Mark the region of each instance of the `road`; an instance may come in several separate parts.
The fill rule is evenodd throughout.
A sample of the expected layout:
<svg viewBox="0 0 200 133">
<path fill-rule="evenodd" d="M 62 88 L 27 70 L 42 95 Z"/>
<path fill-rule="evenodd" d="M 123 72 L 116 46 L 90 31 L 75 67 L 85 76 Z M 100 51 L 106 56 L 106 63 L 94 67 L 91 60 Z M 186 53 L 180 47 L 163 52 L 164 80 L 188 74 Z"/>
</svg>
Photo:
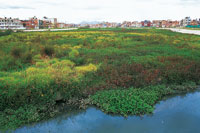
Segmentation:
<svg viewBox="0 0 200 133">
<path fill-rule="evenodd" d="M 165 28 L 168 29 L 174 32 L 177 32 L 189 34 L 200 35 L 200 30 L 192 30 L 184 29 L 170 28 Z"/>
<path fill-rule="evenodd" d="M 30 30 L 24 30 L 24 32 L 38 32 L 51 31 L 62 31 L 75 30 L 79 28 L 69 28 L 67 29 L 44 29 Z"/>
</svg>

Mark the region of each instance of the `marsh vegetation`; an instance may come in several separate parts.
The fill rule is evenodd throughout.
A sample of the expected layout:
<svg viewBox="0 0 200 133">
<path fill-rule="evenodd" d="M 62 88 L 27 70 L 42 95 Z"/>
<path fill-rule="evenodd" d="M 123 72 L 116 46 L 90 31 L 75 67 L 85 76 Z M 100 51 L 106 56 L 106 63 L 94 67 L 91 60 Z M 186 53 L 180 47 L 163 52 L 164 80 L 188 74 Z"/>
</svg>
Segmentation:
<svg viewBox="0 0 200 133">
<path fill-rule="evenodd" d="M 84 108 L 88 105 L 95 105 L 107 113 L 120 114 L 124 116 L 131 115 L 142 115 L 148 113 L 152 113 L 155 104 L 164 96 L 193 90 L 200 84 L 200 36 L 176 33 L 167 30 L 151 29 L 122 29 L 83 29 L 71 31 L 59 32 L 12 33 L 0 37 L 0 129 L 4 130 L 9 129 L 13 129 L 26 124 L 43 120 L 54 116 L 59 113 L 56 107 L 58 103 L 67 103 L 76 104 L 80 107 Z"/>
</svg>

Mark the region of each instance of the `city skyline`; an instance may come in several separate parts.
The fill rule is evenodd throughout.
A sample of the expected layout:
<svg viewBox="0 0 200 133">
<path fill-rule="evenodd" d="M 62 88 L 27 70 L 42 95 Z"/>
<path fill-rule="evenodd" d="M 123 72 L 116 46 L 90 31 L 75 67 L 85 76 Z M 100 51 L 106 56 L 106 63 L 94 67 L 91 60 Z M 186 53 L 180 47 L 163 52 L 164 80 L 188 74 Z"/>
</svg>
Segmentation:
<svg viewBox="0 0 200 133">
<path fill-rule="evenodd" d="M 18 18 L 11 18 L 7 17 L 3 18 L 0 18 L 0 29 L 4 29 L 2 30 L 9 29 L 17 29 L 21 30 L 28 29 L 42 29 L 69 28 L 79 28 L 83 27 L 88 28 L 114 28 L 118 27 L 125 28 L 136 28 L 149 27 L 164 28 L 168 28 L 187 27 L 200 28 L 200 18 L 198 19 L 191 19 L 190 17 L 186 17 L 183 19 L 179 21 L 163 20 L 157 20 L 149 21 L 147 20 L 139 22 L 137 21 L 125 21 L 122 23 L 105 22 L 99 23 L 98 22 L 88 23 L 87 22 L 80 24 L 70 24 L 59 22 L 58 22 L 57 18 L 51 18 L 45 17 L 42 19 L 40 19 L 35 16 L 31 18 L 30 18 L 27 20 L 21 20 Z"/>
<path fill-rule="evenodd" d="M 199 18 L 198 13 L 198 8 L 200 5 L 200 0 L 169 0 L 166 2 L 159 0 L 142 0 L 138 1 L 134 0 L 126 0 L 120 1 L 108 0 L 110 1 L 102 0 L 85 0 L 84 2 L 80 0 L 75 0 L 71 1 L 67 0 L 59 0 L 55 1 L 51 0 L 18 0 L 12 1 L 1 0 L 0 11 L 0 17 L 13 17 L 13 18 L 17 17 L 21 19 L 26 19 L 32 16 L 36 16 L 41 19 L 44 15 L 53 18 L 58 18 L 60 21 L 70 23 L 79 23 L 83 21 L 103 21 L 116 22 L 131 21 L 135 20 L 139 21 L 146 20 L 165 20 L 169 19 L 174 20 L 180 20 L 186 16 L 190 16 L 192 18 Z"/>
</svg>

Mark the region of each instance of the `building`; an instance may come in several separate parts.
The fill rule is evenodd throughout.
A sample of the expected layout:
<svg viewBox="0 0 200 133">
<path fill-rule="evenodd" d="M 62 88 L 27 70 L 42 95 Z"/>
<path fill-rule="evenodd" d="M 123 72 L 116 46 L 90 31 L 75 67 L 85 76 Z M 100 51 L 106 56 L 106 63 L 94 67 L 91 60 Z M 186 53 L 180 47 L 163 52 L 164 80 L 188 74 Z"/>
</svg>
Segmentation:
<svg viewBox="0 0 200 133">
<path fill-rule="evenodd" d="M 41 19 L 43 26 L 43 28 L 57 28 L 57 22 L 58 24 L 57 19 L 58 18 L 49 18 L 45 16 L 46 17 L 43 17 L 42 21 Z"/>
<path fill-rule="evenodd" d="M 64 23 L 57 23 L 57 28 L 66 28 L 66 24 Z"/>
<path fill-rule="evenodd" d="M 142 27 L 151 27 L 152 25 L 151 21 L 147 20 L 140 22 L 142 23 Z"/>
<path fill-rule="evenodd" d="M 132 23 L 131 21 L 124 21 L 121 25 L 121 27 L 126 28 L 127 27 L 131 27 Z"/>
<path fill-rule="evenodd" d="M 141 22 L 135 21 L 134 21 L 131 23 L 131 27 L 136 28 L 142 27 L 142 26 Z"/>
<path fill-rule="evenodd" d="M 166 20 L 162 20 L 161 22 L 161 26 L 162 28 L 166 28 L 167 26 L 167 21 Z"/>
<path fill-rule="evenodd" d="M 197 19 L 196 20 L 192 20 L 190 24 L 190 25 L 195 26 L 199 25 L 199 23 Z"/>
<path fill-rule="evenodd" d="M 39 29 L 44 29 L 45 28 L 44 25 L 44 21 L 43 20 L 39 20 Z"/>
<path fill-rule="evenodd" d="M 39 18 L 38 20 L 35 16 L 31 18 L 28 19 L 30 20 L 21 20 L 21 22 L 23 25 L 23 27 L 30 30 L 31 29 L 39 29 Z"/>
<path fill-rule="evenodd" d="M 152 26 L 157 28 L 161 27 L 161 21 L 159 20 L 153 20 L 152 25 Z"/>
<path fill-rule="evenodd" d="M 198 25 L 200 25 L 200 17 L 198 20 Z"/>
<path fill-rule="evenodd" d="M 65 24 L 65 28 L 77 28 L 79 26 L 76 24 Z"/>
<path fill-rule="evenodd" d="M 173 21 L 171 20 L 167 20 L 166 22 L 166 26 L 164 27 L 168 28 L 171 28 L 173 23 Z"/>
<path fill-rule="evenodd" d="M 0 18 L 0 29 L 4 29 L 2 30 L 7 29 L 24 29 L 24 28 L 21 22 L 18 18 L 14 18 L 12 19 L 11 17 L 9 18 L 4 17 L 6 18 Z"/>
<path fill-rule="evenodd" d="M 191 22 L 191 18 L 189 17 L 185 17 L 185 18 L 181 20 L 181 26 L 186 27 L 188 24 L 189 26 Z"/>
<path fill-rule="evenodd" d="M 178 21 L 172 21 L 172 23 L 171 27 L 175 28 L 176 27 L 180 27 L 180 22 Z"/>
</svg>

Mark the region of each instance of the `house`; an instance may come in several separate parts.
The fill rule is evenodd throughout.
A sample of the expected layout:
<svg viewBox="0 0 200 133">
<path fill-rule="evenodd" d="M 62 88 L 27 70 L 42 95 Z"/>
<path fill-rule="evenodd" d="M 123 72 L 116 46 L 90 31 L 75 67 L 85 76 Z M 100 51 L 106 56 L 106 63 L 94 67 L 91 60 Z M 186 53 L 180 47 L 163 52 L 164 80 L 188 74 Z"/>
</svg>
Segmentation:
<svg viewBox="0 0 200 133">
<path fill-rule="evenodd" d="M 190 25 L 195 26 L 199 25 L 197 18 L 196 20 L 192 20 L 190 23 Z"/>
<path fill-rule="evenodd" d="M 131 27 L 132 22 L 128 21 L 124 21 L 121 25 L 121 27 L 125 28 L 130 27 Z"/>
<path fill-rule="evenodd" d="M 21 20 L 21 24 L 22 23 L 24 28 L 29 29 L 39 29 L 39 18 L 38 20 L 35 16 L 31 18 L 28 19 L 30 20 Z"/>
<path fill-rule="evenodd" d="M 142 27 L 141 23 L 137 21 L 133 21 L 131 24 L 131 27 L 137 28 Z"/>
<path fill-rule="evenodd" d="M 73 28 L 78 26 L 75 24 L 65 24 L 65 28 Z"/>
<path fill-rule="evenodd" d="M 151 27 L 152 25 L 151 21 L 147 20 L 140 22 L 142 23 L 142 27 Z"/>
<path fill-rule="evenodd" d="M 167 28 L 167 22 L 168 24 L 167 20 L 162 20 L 161 23 L 161 27 L 163 28 Z"/>
<path fill-rule="evenodd" d="M 2 30 L 7 29 L 24 29 L 24 28 L 21 22 L 18 18 L 10 18 L 12 17 L 8 18 L 6 17 L 4 18 L 0 18 L 0 29 L 4 29 Z"/>
<path fill-rule="evenodd" d="M 171 27 L 175 28 L 176 27 L 180 27 L 180 22 L 178 21 L 172 21 L 172 23 Z"/>
<path fill-rule="evenodd" d="M 159 20 L 153 20 L 152 22 L 152 26 L 157 28 L 161 27 L 161 21 Z"/>
<path fill-rule="evenodd" d="M 66 24 L 64 23 L 57 23 L 57 28 L 65 28 Z"/>
</svg>

